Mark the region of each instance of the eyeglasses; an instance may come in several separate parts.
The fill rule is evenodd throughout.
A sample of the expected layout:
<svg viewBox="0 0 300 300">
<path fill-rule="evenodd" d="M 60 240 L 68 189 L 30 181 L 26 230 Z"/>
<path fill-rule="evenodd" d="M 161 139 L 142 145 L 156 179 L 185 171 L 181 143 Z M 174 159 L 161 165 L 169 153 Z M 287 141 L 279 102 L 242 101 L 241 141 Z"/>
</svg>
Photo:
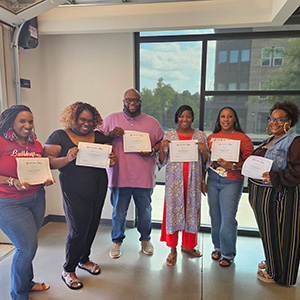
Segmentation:
<svg viewBox="0 0 300 300">
<path fill-rule="evenodd" d="M 268 122 L 274 122 L 276 121 L 278 123 L 283 123 L 283 122 L 288 120 L 288 117 L 279 117 L 275 118 L 271 116 L 268 116 L 267 119 Z"/>
<path fill-rule="evenodd" d="M 134 102 L 135 104 L 140 102 L 141 101 L 140 98 L 126 98 L 125 100 L 127 104 L 131 104 L 129 103 Z"/>
</svg>

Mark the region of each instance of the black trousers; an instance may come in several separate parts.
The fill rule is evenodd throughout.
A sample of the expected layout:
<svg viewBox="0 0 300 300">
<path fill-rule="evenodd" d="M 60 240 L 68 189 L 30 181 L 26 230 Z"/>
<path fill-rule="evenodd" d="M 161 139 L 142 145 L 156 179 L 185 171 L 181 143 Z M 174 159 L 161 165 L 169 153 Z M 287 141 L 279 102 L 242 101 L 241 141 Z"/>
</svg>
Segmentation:
<svg viewBox="0 0 300 300">
<path fill-rule="evenodd" d="M 63 206 L 68 227 L 69 233 L 66 242 L 66 260 L 63 267 L 66 272 L 74 272 L 78 263 L 85 263 L 89 260 L 89 256 L 91 252 L 91 247 L 93 242 L 99 225 L 101 214 L 107 191 L 107 186 L 108 182 L 106 170 L 104 169 L 95 169 L 91 168 L 91 172 L 87 173 L 74 172 L 62 173 L 60 175 L 60 180 L 63 197 Z"/>
</svg>

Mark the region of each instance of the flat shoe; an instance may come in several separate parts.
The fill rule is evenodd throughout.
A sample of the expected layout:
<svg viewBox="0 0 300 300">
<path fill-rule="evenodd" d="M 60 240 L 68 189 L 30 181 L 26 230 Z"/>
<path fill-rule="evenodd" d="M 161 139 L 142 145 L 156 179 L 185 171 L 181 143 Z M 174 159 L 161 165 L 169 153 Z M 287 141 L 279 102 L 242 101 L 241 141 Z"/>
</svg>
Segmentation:
<svg viewBox="0 0 300 300">
<path fill-rule="evenodd" d="M 266 283 L 273 283 L 275 282 L 273 278 L 270 276 L 266 270 L 259 270 L 257 273 L 257 278 L 262 281 Z"/>
<path fill-rule="evenodd" d="M 181 246 L 181 251 L 182 251 L 194 257 L 200 257 L 202 256 L 201 252 L 197 249 L 193 249 L 195 248 L 191 249 L 186 248 L 183 246 Z"/>
<path fill-rule="evenodd" d="M 37 282 L 31 289 L 30 291 L 38 292 L 41 291 L 45 291 L 49 289 L 50 287 L 51 286 L 44 284 L 46 283 L 41 283 Z"/>
<path fill-rule="evenodd" d="M 80 263 L 78 263 L 78 268 L 85 270 L 91 274 L 94 275 L 99 275 L 101 273 L 101 269 L 99 265 L 90 261 L 93 265 L 91 268 L 85 267 L 84 264 Z"/>
<path fill-rule="evenodd" d="M 177 257 L 177 253 L 175 254 L 170 253 L 167 258 L 166 260 L 166 264 L 169 266 L 174 266 L 176 263 Z"/>
<path fill-rule="evenodd" d="M 61 276 L 62 279 L 68 288 L 76 290 L 79 289 L 81 289 L 83 286 L 82 282 L 81 282 L 77 279 L 73 280 L 71 277 L 70 273 L 63 271 L 62 275 Z M 77 284 L 76 285 L 76 286 L 73 285 Z"/>
<path fill-rule="evenodd" d="M 216 250 L 214 250 L 211 254 L 211 258 L 214 260 L 219 260 L 221 256 L 221 252 L 220 252 Z"/>
<path fill-rule="evenodd" d="M 261 270 L 268 268 L 267 267 L 266 261 L 261 261 L 258 265 L 258 269 Z"/>
<path fill-rule="evenodd" d="M 219 261 L 219 265 L 222 267 L 227 267 L 231 266 L 231 265 L 233 261 L 233 259 L 229 259 L 224 257 Z"/>
</svg>

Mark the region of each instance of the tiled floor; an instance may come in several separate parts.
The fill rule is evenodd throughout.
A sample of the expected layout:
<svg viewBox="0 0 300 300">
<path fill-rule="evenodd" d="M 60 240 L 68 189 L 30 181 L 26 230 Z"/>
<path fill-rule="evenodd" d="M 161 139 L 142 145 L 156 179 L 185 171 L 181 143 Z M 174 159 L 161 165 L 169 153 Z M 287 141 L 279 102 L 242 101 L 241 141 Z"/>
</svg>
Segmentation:
<svg viewBox="0 0 300 300">
<path fill-rule="evenodd" d="M 60 277 L 64 260 L 64 245 L 67 232 L 66 224 L 60 223 L 50 223 L 42 228 L 39 237 L 39 248 L 34 263 L 36 281 L 44 281 L 52 286 L 49 291 L 30 294 L 31 300 L 50 300 L 54 299 L 71 300 L 118 300 L 122 299 L 139 300 L 187 299 L 191 300 L 240 299 L 244 300 L 257 299 L 282 299 L 287 300 L 300 299 L 300 283 L 293 287 L 283 287 L 276 284 L 265 284 L 256 279 L 257 264 L 263 257 L 261 243 L 258 238 L 238 237 L 238 253 L 234 264 L 229 268 L 220 268 L 217 262 L 211 260 L 210 255 L 212 248 L 210 234 L 199 234 L 199 247 L 203 254 L 202 258 L 190 258 L 184 253 L 179 252 L 177 263 L 174 267 L 166 266 L 165 259 L 169 251 L 167 247 L 159 241 L 160 230 L 153 230 L 152 240 L 155 247 L 155 252 L 153 256 L 149 257 L 141 253 L 136 229 L 126 229 L 127 236 L 122 247 L 123 255 L 118 259 L 112 260 L 107 253 L 110 246 L 110 227 L 101 227 L 95 241 L 91 258 L 102 265 L 102 273 L 98 276 L 93 276 L 80 269 L 76 272 L 84 285 L 83 289 L 76 291 L 70 290 L 65 286 Z M 9 273 L 12 256 L 10 255 L 0 262 L 0 300 L 10 300 L 9 293 L 10 278 Z"/>
</svg>

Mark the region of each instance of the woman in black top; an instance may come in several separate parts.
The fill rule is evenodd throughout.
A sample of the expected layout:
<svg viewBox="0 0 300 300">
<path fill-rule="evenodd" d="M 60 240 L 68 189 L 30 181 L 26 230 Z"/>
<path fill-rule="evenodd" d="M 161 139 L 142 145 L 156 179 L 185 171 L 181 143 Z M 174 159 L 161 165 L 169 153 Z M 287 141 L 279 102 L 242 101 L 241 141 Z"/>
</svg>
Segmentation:
<svg viewBox="0 0 300 300">
<path fill-rule="evenodd" d="M 102 144 L 111 142 L 111 138 L 98 131 L 93 130 L 102 123 L 102 119 L 98 111 L 88 103 L 77 102 L 65 108 L 62 113 L 61 118 L 61 123 L 65 124 L 65 129 L 56 130 L 50 135 L 45 144 L 45 156 L 49 157 L 51 168 L 60 170 L 60 180 L 63 197 L 63 205 L 69 232 L 66 243 L 66 260 L 62 277 L 67 286 L 72 289 L 79 289 L 84 286 L 78 279 L 75 273 L 76 266 L 85 270 L 94 275 L 100 274 L 101 270 L 99 265 L 89 260 L 92 244 L 96 234 L 107 190 L 107 176 L 106 169 L 81 166 L 75 165 L 75 159 L 77 155 L 79 142 L 98 143 Z M 116 159 L 114 154 L 110 152 L 110 166 L 115 165 Z"/>
</svg>

